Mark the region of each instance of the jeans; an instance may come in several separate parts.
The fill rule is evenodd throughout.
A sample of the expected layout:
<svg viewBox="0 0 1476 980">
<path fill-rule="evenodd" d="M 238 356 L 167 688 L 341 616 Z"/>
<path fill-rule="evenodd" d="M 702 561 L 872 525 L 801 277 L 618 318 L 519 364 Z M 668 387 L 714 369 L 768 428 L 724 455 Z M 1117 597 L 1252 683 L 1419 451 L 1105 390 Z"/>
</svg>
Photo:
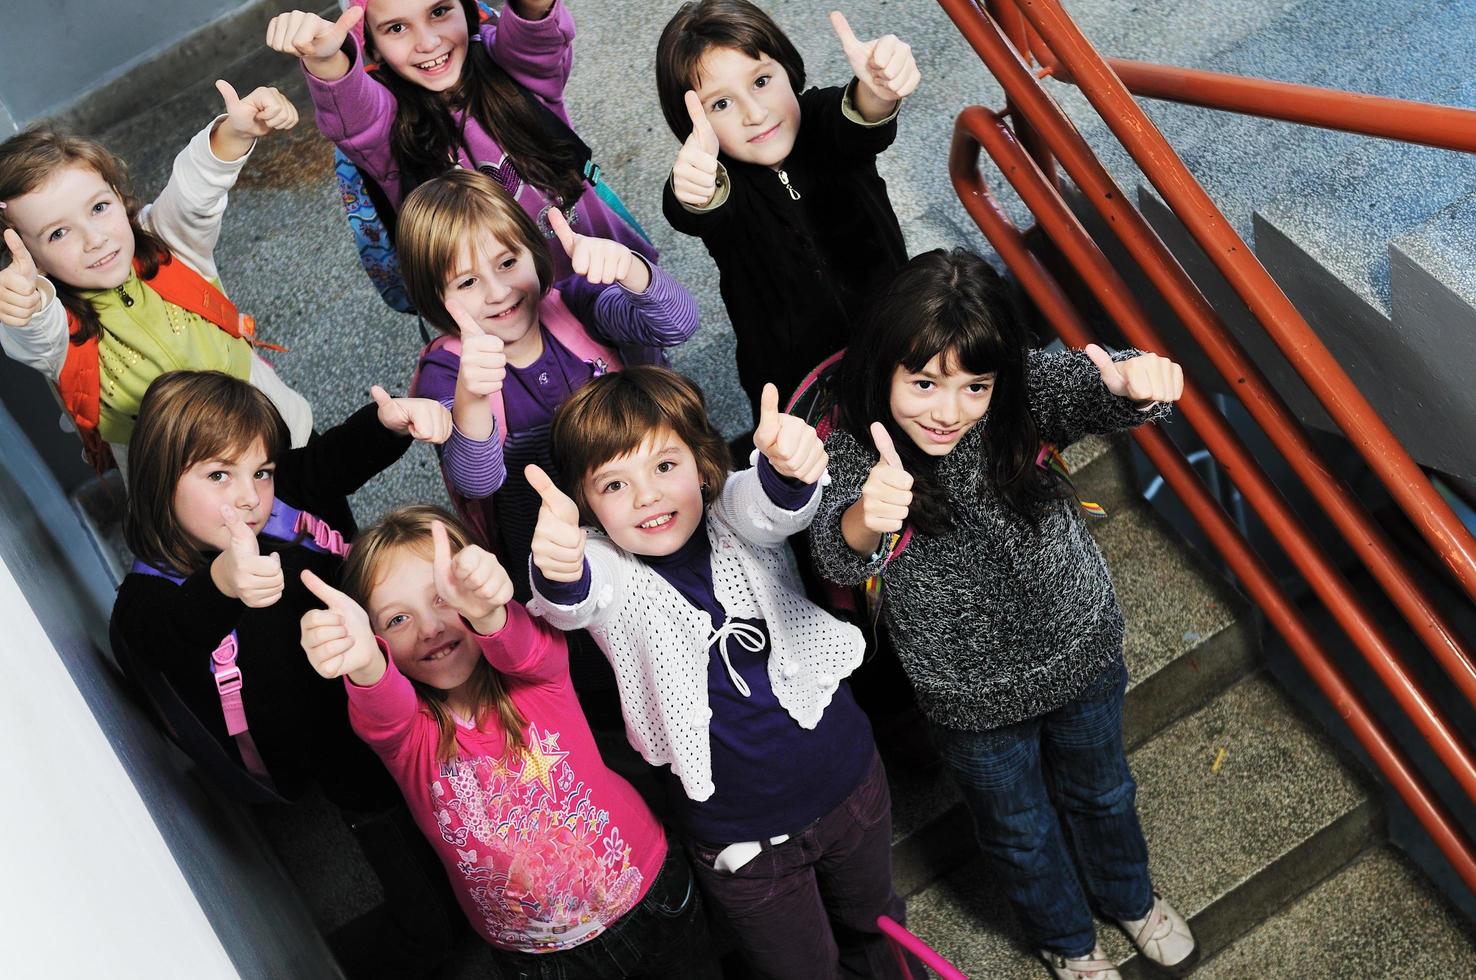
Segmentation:
<svg viewBox="0 0 1476 980">
<path fill-rule="evenodd" d="M 498 950 L 493 957 L 501 980 L 660 980 L 716 978 L 719 972 L 709 946 L 705 914 L 689 862 L 681 846 L 670 841 L 665 861 L 641 902 L 595 938 L 568 950 L 541 954 L 531 954 Z"/>
<path fill-rule="evenodd" d="M 1128 673 L 1120 659 L 1074 700 L 1042 716 L 987 731 L 963 731 L 933 726 L 933 735 L 974 819 L 979 843 L 1033 946 L 1067 956 L 1087 955 L 1095 946 L 1095 928 L 1088 900 L 1106 917 L 1128 921 L 1146 916 L 1153 902 L 1146 847 L 1135 805 L 1135 784 L 1123 752 L 1121 715 Z M 1068 838 L 1076 856 L 1079 878 L 1067 849 Z"/>
</svg>

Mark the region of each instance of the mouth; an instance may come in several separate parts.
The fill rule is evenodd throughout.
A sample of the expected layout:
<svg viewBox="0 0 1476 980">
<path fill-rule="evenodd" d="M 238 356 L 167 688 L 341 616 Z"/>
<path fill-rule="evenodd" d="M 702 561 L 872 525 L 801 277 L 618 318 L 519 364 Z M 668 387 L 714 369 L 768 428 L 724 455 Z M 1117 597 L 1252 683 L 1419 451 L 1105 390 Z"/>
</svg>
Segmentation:
<svg viewBox="0 0 1476 980">
<path fill-rule="evenodd" d="M 767 129 L 753 137 L 749 138 L 747 142 L 751 144 L 762 143 L 774 135 L 782 127 L 782 121 Z"/>
<path fill-rule="evenodd" d="M 421 662 L 426 663 L 439 661 L 444 659 L 454 652 L 461 642 L 460 638 L 448 641 L 420 658 Z"/>
<path fill-rule="evenodd" d="M 518 312 L 522 306 L 524 301 L 522 298 L 516 302 L 498 313 L 488 315 L 484 318 L 490 321 L 504 321 L 510 318 Z"/>
<path fill-rule="evenodd" d="M 926 426 L 919 423 L 919 427 L 928 437 L 932 442 L 941 444 L 953 441 L 962 430 L 961 427 L 943 429 Z"/>
<path fill-rule="evenodd" d="M 120 254 L 120 250 L 114 250 L 92 264 L 85 267 L 90 270 L 99 270 L 111 264 Z"/>
<path fill-rule="evenodd" d="M 416 69 L 424 72 L 434 74 L 443 70 L 449 61 L 452 52 L 447 53 L 429 61 L 413 64 Z"/>
<path fill-rule="evenodd" d="M 669 512 L 657 515 L 637 525 L 637 529 L 646 532 L 658 532 L 669 526 L 676 516 L 676 512 Z"/>
</svg>

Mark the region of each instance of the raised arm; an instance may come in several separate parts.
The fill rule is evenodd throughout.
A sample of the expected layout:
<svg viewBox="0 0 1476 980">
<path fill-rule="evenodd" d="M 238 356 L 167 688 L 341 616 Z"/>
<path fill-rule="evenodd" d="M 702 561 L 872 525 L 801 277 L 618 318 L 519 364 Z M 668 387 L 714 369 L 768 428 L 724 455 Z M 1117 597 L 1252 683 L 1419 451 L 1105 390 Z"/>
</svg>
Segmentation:
<svg viewBox="0 0 1476 980">
<path fill-rule="evenodd" d="M 575 28 L 573 19 L 561 0 L 508 0 L 499 17 L 482 28 L 481 36 L 494 60 L 518 83 L 531 92 L 567 122 L 563 101 L 564 91 L 571 71 Z"/>
</svg>

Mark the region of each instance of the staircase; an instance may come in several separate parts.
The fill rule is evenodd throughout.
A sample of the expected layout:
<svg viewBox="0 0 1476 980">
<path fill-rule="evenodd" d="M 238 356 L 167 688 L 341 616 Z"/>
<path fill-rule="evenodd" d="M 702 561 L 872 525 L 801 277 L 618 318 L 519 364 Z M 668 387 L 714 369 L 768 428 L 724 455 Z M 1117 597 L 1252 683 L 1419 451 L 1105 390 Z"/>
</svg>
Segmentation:
<svg viewBox="0 0 1476 980">
<path fill-rule="evenodd" d="M 1104 503 L 1109 516 L 1090 525 L 1108 561 L 1127 622 L 1126 655 L 1131 677 L 1124 714 L 1125 734 L 1155 885 L 1191 921 L 1206 959 L 1195 975 L 1219 977 L 1474 976 L 1476 971 L 1472 934 L 1413 869 L 1382 840 L 1382 814 L 1364 778 L 1259 667 L 1256 622 L 1246 602 L 1133 491 L 1126 436 L 1088 438 L 1065 453 L 1083 497 Z M 972 978 L 1041 978 L 1046 970 L 1028 949 L 974 842 L 971 825 L 946 774 L 893 769 L 894 881 L 908 901 L 908 927 Z M 1103 921 L 1098 937 L 1127 977 L 1154 975 L 1117 927 Z"/>
</svg>

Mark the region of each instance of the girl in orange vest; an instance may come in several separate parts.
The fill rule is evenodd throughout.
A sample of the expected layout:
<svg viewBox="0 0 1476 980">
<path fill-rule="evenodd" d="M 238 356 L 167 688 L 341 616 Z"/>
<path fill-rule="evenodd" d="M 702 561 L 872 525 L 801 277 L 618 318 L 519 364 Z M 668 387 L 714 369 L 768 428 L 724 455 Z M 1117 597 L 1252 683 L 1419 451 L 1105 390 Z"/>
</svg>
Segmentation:
<svg viewBox="0 0 1476 980">
<path fill-rule="evenodd" d="M 213 254 L 229 193 L 257 138 L 295 126 L 299 115 L 275 88 L 258 88 L 241 99 L 227 82 L 218 81 L 225 109 L 177 155 L 168 184 L 154 203 L 141 209 L 130 193 L 125 165 L 98 143 L 42 128 L 22 133 L 0 144 L 0 223 L 6 247 L 0 251 L 0 346 L 7 355 L 40 371 L 54 383 L 94 465 L 103 471 L 111 458 L 126 469 L 126 449 L 144 392 L 158 374 L 177 369 L 218 370 L 251 383 L 268 395 L 288 425 L 293 447 L 303 445 L 312 429 L 311 407 L 253 351 L 253 324 L 222 293 Z"/>
</svg>

